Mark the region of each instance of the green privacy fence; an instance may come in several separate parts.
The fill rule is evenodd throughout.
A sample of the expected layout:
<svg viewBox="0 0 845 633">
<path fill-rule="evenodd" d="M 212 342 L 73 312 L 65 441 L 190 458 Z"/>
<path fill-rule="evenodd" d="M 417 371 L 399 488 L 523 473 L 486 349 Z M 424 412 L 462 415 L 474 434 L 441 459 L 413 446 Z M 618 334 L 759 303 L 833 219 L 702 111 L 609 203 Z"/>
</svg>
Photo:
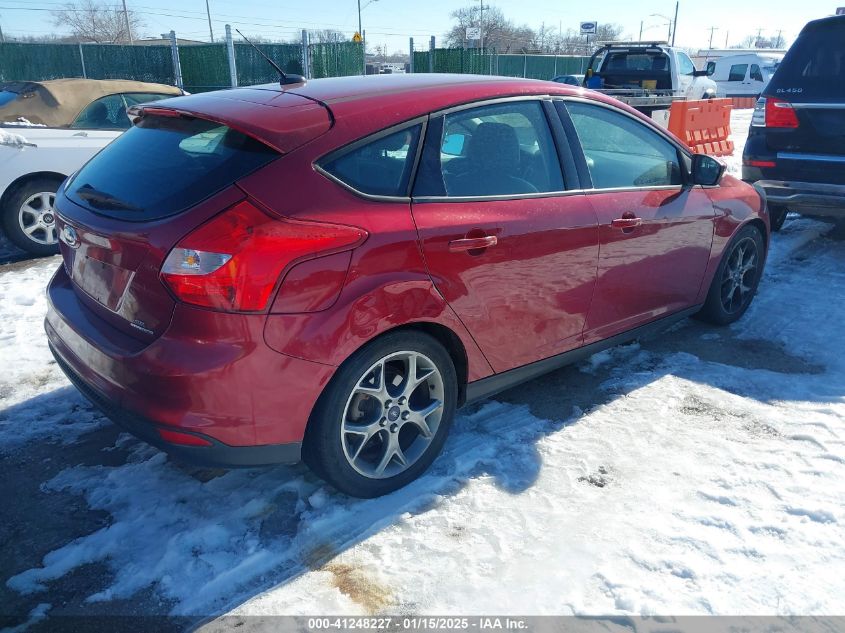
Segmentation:
<svg viewBox="0 0 845 633">
<path fill-rule="evenodd" d="M 494 51 L 481 53 L 479 49 L 459 49 L 437 48 L 432 51 L 414 51 L 413 68 L 414 72 L 435 72 L 489 74 L 550 80 L 557 75 L 568 74 L 583 74 L 589 61 L 589 57 L 576 56 L 546 55 L 498 54 Z"/>
<path fill-rule="evenodd" d="M 0 81 L 21 80 L 45 80 L 69 77 L 84 77 L 99 79 L 128 79 L 175 85 L 176 81 L 171 47 L 167 45 L 41 44 L 13 42 L 0 44 Z M 226 43 L 179 45 L 178 50 L 184 88 L 192 93 L 230 87 L 231 83 Z M 310 76 L 314 78 L 360 74 L 363 66 L 363 49 L 360 43 L 341 42 L 308 45 L 311 68 Z M 278 81 L 278 75 L 260 54 L 247 44 L 237 42 L 234 46 L 238 85 L 251 85 Z M 302 46 L 298 44 L 258 44 L 259 48 L 287 72 L 303 74 Z"/>
<path fill-rule="evenodd" d="M 310 45 L 309 50 L 312 77 L 317 78 L 356 75 L 362 73 L 363 63 L 363 47 L 360 43 L 348 42 L 317 44 Z"/>
</svg>

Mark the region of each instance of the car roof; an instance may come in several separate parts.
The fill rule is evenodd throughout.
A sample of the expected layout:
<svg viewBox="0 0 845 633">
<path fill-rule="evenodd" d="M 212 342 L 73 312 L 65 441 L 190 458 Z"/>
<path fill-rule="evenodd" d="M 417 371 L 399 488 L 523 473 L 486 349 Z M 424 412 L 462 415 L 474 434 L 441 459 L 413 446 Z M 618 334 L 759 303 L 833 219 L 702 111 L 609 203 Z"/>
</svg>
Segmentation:
<svg viewBox="0 0 845 633">
<path fill-rule="evenodd" d="M 14 121 L 19 117 L 23 117 L 33 123 L 56 127 L 68 126 L 90 102 L 102 97 L 122 93 L 151 93 L 179 96 L 183 92 L 177 87 L 163 84 L 124 80 L 101 80 L 77 78 L 68 78 L 43 81 L 11 81 L 0 84 L 0 89 L 28 95 L 25 99 L 14 99 L 0 109 L 0 121 Z"/>
<path fill-rule="evenodd" d="M 627 106 L 599 93 L 556 82 L 494 76 L 425 73 L 419 74 L 375 75 L 320 79 L 282 86 L 277 83 L 203 93 L 160 101 L 138 107 L 138 113 L 167 109 L 183 112 L 222 123 L 263 141 L 284 153 L 331 129 L 337 143 L 341 144 L 393 126 L 459 105 L 499 98 L 552 95 L 579 96 L 607 103 L 640 115 Z"/>
<path fill-rule="evenodd" d="M 418 74 L 378 75 L 309 80 L 303 84 L 287 86 L 285 91 L 320 102 L 328 107 L 339 125 L 345 122 L 362 130 L 368 129 L 376 130 L 429 113 L 470 102 L 512 96 L 549 95 L 576 95 L 585 93 L 582 89 L 555 82 L 497 76 L 453 74 L 422 73 Z M 256 88 L 277 92 L 281 90 L 277 83 Z M 604 100 L 603 95 L 595 96 Z"/>
</svg>

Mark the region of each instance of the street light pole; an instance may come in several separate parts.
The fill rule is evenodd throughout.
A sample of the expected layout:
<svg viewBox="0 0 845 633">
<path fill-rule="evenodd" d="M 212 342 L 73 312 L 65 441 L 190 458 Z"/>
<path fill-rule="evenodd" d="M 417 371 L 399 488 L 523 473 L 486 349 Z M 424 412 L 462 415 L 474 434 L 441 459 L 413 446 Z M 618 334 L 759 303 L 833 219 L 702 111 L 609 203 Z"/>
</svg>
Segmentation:
<svg viewBox="0 0 845 633">
<path fill-rule="evenodd" d="M 127 37 L 131 46 L 133 41 L 128 13 L 126 2 L 126 0 L 123 0 L 123 9 L 125 22 L 125 26 L 127 31 Z"/>
<path fill-rule="evenodd" d="M 672 29 L 671 45 L 674 47 L 675 43 L 675 38 L 677 27 L 678 14 L 679 6 L 679 0 L 676 0 L 676 5 L 675 9 L 674 20 L 672 24 L 670 25 Z"/>
</svg>

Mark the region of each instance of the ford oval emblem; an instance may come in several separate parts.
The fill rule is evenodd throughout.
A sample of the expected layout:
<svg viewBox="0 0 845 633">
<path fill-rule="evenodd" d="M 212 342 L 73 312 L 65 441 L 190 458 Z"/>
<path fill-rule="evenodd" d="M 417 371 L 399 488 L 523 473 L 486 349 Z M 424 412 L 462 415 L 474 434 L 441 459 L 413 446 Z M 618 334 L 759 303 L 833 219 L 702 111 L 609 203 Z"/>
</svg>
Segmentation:
<svg viewBox="0 0 845 633">
<path fill-rule="evenodd" d="M 77 232 L 73 227 L 69 225 L 65 225 L 62 230 L 61 235 L 62 241 L 72 248 L 76 248 L 79 244 Z"/>
</svg>

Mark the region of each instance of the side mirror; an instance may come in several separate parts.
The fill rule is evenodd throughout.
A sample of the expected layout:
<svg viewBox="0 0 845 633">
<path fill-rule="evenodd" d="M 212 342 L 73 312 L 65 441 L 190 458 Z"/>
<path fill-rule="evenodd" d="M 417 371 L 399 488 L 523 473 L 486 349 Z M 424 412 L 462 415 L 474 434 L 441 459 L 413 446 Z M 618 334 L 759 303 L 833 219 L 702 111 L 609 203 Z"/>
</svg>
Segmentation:
<svg viewBox="0 0 845 633">
<path fill-rule="evenodd" d="M 705 69 L 701 70 L 696 70 L 692 73 L 694 77 L 698 77 L 707 76 L 711 75 L 712 73 L 713 72 L 708 69 Z"/>
<path fill-rule="evenodd" d="M 720 161 L 710 156 L 702 154 L 694 154 L 692 158 L 691 175 L 693 185 L 713 186 L 718 185 L 726 169 L 726 165 Z"/>
</svg>

